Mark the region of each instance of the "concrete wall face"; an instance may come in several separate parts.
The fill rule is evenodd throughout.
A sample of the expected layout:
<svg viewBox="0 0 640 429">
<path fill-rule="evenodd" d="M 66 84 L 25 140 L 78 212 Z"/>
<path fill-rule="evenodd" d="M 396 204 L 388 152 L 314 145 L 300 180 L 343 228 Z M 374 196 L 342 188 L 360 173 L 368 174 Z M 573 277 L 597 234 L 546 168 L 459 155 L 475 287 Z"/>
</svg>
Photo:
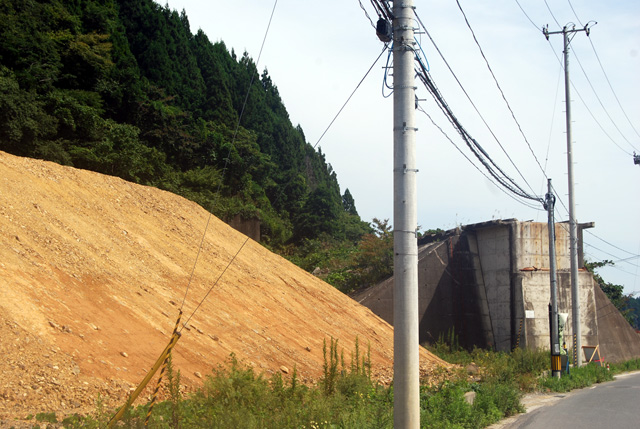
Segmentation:
<svg viewBox="0 0 640 429">
<path fill-rule="evenodd" d="M 476 231 L 479 255 L 485 286 L 494 339 L 494 347 L 498 350 L 510 350 L 512 345 L 511 301 L 511 264 L 510 233 L 509 228 L 502 226 L 486 228 Z"/>
<path fill-rule="evenodd" d="M 549 325 L 550 279 L 548 271 L 539 271 L 535 272 L 524 272 L 519 275 L 523 284 L 523 300 L 525 316 L 525 342 L 528 348 L 542 348 L 546 349 L 550 348 Z M 582 345 L 588 345 L 597 344 L 598 330 L 595 305 L 594 286 L 590 272 L 579 272 L 580 298 L 580 308 L 582 328 Z M 560 338 L 560 346 L 565 341 L 568 349 L 573 348 L 573 339 L 570 276 L 570 272 L 563 271 L 558 274 L 558 313 L 569 313 L 568 325 L 565 331 L 565 338 Z"/>
<path fill-rule="evenodd" d="M 515 224 L 516 235 L 515 246 L 516 266 L 518 270 L 524 268 L 549 269 L 549 246 L 548 227 L 546 223 L 523 222 L 519 222 Z M 570 255 L 568 229 L 567 225 L 563 224 L 556 224 L 555 228 L 556 246 L 556 268 L 559 270 L 570 269 Z"/>
<path fill-rule="evenodd" d="M 420 341 L 433 343 L 453 329 L 462 347 L 491 347 L 506 352 L 517 346 L 533 349 L 550 349 L 549 325 L 550 284 L 548 232 L 546 223 L 520 222 L 511 220 L 490 222 L 465 227 L 461 230 L 451 231 L 442 241 L 419 247 L 419 295 Z M 590 273 L 582 269 L 579 274 L 582 345 L 604 344 L 601 355 L 610 360 L 640 356 L 640 339 L 606 298 L 596 299 L 602 293 Z M 556 250 L 558 274 L 558 311 L 569 314 L 564 340 L 570 350 L 573 346 L 569 249 L 569 234 L 565 224 L 556 224 Z M 393 325 L 393 278 L 352 296 Z M 621 348 L 617 340 L 624 340 L 629 345 Z M 617 332 L 624 329 L 624 335 Z"/>
</svg>

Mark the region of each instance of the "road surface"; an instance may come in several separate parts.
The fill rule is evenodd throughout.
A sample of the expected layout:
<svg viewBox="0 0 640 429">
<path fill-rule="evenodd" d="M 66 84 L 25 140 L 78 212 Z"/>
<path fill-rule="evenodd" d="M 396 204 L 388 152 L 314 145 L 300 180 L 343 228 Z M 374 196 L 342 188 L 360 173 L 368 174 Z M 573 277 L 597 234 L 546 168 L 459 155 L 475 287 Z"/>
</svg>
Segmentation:
<svg viewBox="0 0 640 429">
<path fill-rule="evenodd" d="M 597 428 L 635 429 L 640 428 L 640 372 L 618 375 L 614 381 L 595 385 L 591 387 L 564 394 L 533 395 L 526 397 L 524 401 L 527 413 L 513 417 L 491 427 L 493 428 L 514 429 L 549 429 L 554 426 L 584 429 Z"/>
</svg>

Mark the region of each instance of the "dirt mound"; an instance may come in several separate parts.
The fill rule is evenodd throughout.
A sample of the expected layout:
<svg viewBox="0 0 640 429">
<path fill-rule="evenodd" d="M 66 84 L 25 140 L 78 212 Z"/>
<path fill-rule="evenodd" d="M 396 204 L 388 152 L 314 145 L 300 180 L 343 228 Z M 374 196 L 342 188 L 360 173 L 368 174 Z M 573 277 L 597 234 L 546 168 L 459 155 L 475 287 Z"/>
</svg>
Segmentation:
<svg viewBox="0 0 640 429">
<path fill-rule="evenodd" d="M 170 193 L 115 178 L 42 161 L 16 157 L 0 152 L 0 354 L 0 417 L 16 417 L 43 411 L 65 414 L 92 411 L 99 393 L 108 407 L 122 404 L 128 392 L 139 383 L 167 343 L 181 306 L 184 311 L 184 332 L 174 351 L 174 363 L 187 387 L 197 387 L 212 369 L 228 360 L 231 353 L 258 371 L 290 373 L 295 365 L 300 379 L 309 382 L 322 376 L 323 340 L 336 337 L 348 357 L 357 336 L 362 346 L 370 343 L 374 375 L 383 381 L 391 380 L 393 335 L 391 327 L 364 307 L 318 279 L 237 232 L 194 203 Z M 421 367 L 426 374 L 445 363 L 421 349 Z"/>
</svg>

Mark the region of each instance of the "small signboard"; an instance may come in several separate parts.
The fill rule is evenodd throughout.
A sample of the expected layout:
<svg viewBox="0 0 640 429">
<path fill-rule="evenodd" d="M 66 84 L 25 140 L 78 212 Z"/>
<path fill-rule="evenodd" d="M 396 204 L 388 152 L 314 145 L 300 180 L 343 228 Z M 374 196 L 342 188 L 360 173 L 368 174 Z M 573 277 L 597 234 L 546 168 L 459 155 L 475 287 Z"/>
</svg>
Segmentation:
<svg viewBox="0 0 640 429">
<path fill-rule="evenodd" d="M 600 355 L 599 350 L 599 345 L 594 346 L 582 346 L 583 351 L 584 353 L 585 359 L 588 363 L 592 362 L 596 362 L 599 366 L 603 366 L 603 360 Z"/>
<path fill-rule="evenodd" d="M 535 315 L 534 310 L 525 310 L 525 316 L 527 319 L 531 319 L 535 318 Z"/>
</svg>

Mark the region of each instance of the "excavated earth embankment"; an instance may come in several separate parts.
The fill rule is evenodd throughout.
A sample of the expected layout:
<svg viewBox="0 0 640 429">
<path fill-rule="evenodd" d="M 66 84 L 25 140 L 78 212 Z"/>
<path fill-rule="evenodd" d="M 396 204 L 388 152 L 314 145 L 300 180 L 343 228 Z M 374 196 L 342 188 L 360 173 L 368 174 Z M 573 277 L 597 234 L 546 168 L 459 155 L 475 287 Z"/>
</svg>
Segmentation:
<svg viewBox="0 0 640 429">
<path fill-rule="evenodd" d="M 194 203 L 173 194 L 112 177 L 37 160 L 17 157 L 0 152 L 0 363 L 0 419 L 13 419 L 40 412 L 55 412 L 59 415 L 94 412 L 98 398 L 107 407 L 119 406 L 149 370 L 167 344 L 180 308 L 184 309 L 182 336 L 173 353 L 174 367 L 180 371 L 187 390 L 199 387 L 212 369 L 227 362 L 231 354 L 266 375 L 276 372 L 291 375 L 294 365 L 301 380 L 310 383 L 321 378 L 323 362 L 323 340 L 336 339 L 349 357 L 357 337 L 364 349 L 370 343 L 373 375 L 383 382 L 392 380 L 393 328 L 365 308 L 327 284 L 242 235 Z M 424 376 L 449 365 L 421 349 L 421 368 Z M 141 401 L 150 396 L 147 389 Z"/>
</svg>

